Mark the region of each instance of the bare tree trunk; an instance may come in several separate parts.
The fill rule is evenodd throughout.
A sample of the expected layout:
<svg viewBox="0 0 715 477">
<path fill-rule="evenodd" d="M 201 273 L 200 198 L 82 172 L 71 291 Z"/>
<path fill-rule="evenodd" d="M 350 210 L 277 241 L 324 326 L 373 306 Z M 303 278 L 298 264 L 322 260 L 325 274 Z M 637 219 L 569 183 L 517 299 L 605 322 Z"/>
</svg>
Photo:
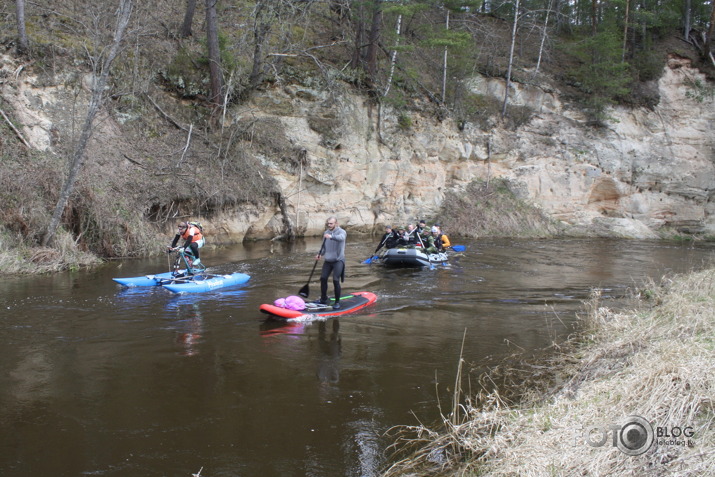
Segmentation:
<svg viewBox="0 0 715 477">
<path fill-rule="evenodd" d="M 709 56 L 712 62 L 712 50 L 711 46 L 713 39 L 713 35 L 715 31 L 715 0 L 712 0 L 711 12 L 707 34 L 705 39 L 704 50 L 707 58 Z"/>
<path fill-rule="evenodd" d="M 195 12 L 196 0 L 187 0 L 187 7 L 185 13 L 184 19 L 180 31 L 180 38 L 186 38 L 192 35 L 192 26 L 194 14 Z"/>
<path fill-rule="evenodd" d="M 535 68 L 535 73 L 538 73 L 540 68 L 545 42 L 547 35 L 549 19 L 552 7 L 552 0 L 549 0 L 547 7 L 546 15 L 543 28 L 538 57 L 537 64 Z"/>
<path fill-rule="evenodd" d="M 222 70 L 218 37 L 218 24 L 217 20 L 216 7 L 218 0 L 206 0 L 206 11 L 207 33 L 208 52 L 210 79 L 210 101 L 217 109 L 221 108 L 223 100 L 222 92 L 223 88 Z"/>
<path fill-rule="evenodd" d="M 628 27 L 630 8 L 630 0 L 626 0 L 625 11 L 624 27 L 623 32 L 623 38 L 622 57 L 622 61 L 625 61 L 627 46 L 627 41 Z"/>
<path fill-rule="evenodd" d="M 515 46 L 520 4 L 520 0 L 516 0 L 514 11 L 514 18 L 512 30 L 510 53 L 507 71 L 505 89 L 505 94 L 502 111 L 502 119 L 506 116 L 511 78 L 511 74 L 513 62 Z"/>
<path fill-rule="evenodd" d="M 591 22 L 592 34 L 594 37 L 597 33 L 598 15 L 598 0 L 592 0 L 591 5 Z"/>
<path fill-rule="evenodd" d="M 686 41 L 689 41 L 689 36 L 691 24 L 691 0 L 685 0 L 684 10 L 683 17 L 683 36 Z"/>
<path fill-rule="evenodd" d="M 391 62 L 390 71 L 388 79 L 386 88 L 382 96 L 387 96 L 391 87 L 392 79 L 393 79 L 396 62 L 397 50 L 393 50 L 391 56 Z M 401 29 L 402 14 L 399 14 L 396 23 L 396 46 L 399 45 Z"/>
<path fill-rule="evenodd" d="M 131 16 L 132 8 L 132 0 L 120 0 L 118 17 L 112 44 L 104 61 L 93 76 L 93 81 L 90 100 L 86 118 L 77 144 L 74 151 L 68 176 L 65 181 L 46 232 L 42 241 L 43 246 L 51 245 L 62 217 L 65 208 L 74 190 L 74 186 L 84 164 L 86 147 L 92 135 L 94 118 L 104 102 L 105 88 L 112 64 L 119 52 L 122 41 Z M 101 61 L 101 56 L 94 64 L 99 65 Z"/>
<path fill-rule="evenodd" d="M 442 89 L 442 102 L 446 104 L 446 96 L 447 74 L 448 49 L 445 45 L 443 56 L 443 66 Z M 447 8 L 446 13 L 446 24 L 445 29 L 449 30 L 450 11 Z"/>
<path fill-rule="evenodd" d="M 372 83 L 374 84 L 376 80 L 377 70 L 377 54 L 381 30 L 382 12 L 381 0 L 374 0 L 372 7 L 372 16 L 371 27 L 368 40 L 368 48 L 366 54 L 366 71 Z"/>
<path fill-rule="evenodd" d="M 362 2 L 358 2 L 357 7 L 357 12 L 353 14 L 355 37 L 354 49 L 351 61 L 351 68 L 357 70 L 362 65 L 362 52 L 364 31 L 363 24 L 363 11 L 364 7 Z"/>
<path fill-rule="evenodd" d="M 562 32 L 564 20 L 562 14 L 561 16 L 561 11 L 562 7 L 561 0 L 554 0 L 553 9 L 555 17 L 555 28 L 557 34 Z"/>
<path fill-rule="evenodd" d="M 271 30 L 270 16 L 269 7 L 265 1 L 258 1 L 254 15 L 255 20 L 254 27 L 254 46 L 253 65 L 249 80 L 250 89 L 253 90 L 262 82 L 264 59 L 263 48 L 266 40 Z"/>
<path fill-rule="evenodd" d="M 25 26 L 25 0 L 16 0 L 16 12 L 17 18 L 18 36 L 17 55 L 23 55 L 27 53 L 29 49 L 29 44 Z"/>
</svg>

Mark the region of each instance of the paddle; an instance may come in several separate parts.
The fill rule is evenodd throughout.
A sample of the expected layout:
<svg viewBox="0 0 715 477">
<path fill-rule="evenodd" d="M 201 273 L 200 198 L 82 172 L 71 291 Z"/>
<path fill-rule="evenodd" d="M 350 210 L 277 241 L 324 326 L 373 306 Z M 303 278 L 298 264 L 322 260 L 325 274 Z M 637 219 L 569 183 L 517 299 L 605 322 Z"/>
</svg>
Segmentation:
<svg viewBox="0 0 715 477">
<path fill-rule="evenodd" d="M 380 257 L 377 255 L 373 255 L 375 256 L 372 256 L 363 261 L 362 263 L 367 264 L 369 264 L 374 260 L 378 259 Z"/>
<path fill-rule="evenodd" d="M 455 245 L 451 246 L 452 250 L 456 252 L 463 252 L 466 250 L 466 246 L 462 245 Z"/>
<path fill-rule="evenodd" d="M 307 282 L 299 291 L 299 296 L 306 298 L 309 296 L 309 284 L 311 280 L 317 265 L 318 261 L 316 259 L 314 264 Z M 317 255 L 322 255 L 324 248 L 326 239 L 324 238 L 319 251 Z"/>
<path fill-rule="evenodd" d="M 374 260 L 379 259 L 378 255 L 374 255 L 361 262 L 365 264 L 369 264 Z M 381 242 L 377 248 L 375 252 L 376 253 L 384 244 L 389 237 L 391 235 L 386 235 Z"/>
</svg>

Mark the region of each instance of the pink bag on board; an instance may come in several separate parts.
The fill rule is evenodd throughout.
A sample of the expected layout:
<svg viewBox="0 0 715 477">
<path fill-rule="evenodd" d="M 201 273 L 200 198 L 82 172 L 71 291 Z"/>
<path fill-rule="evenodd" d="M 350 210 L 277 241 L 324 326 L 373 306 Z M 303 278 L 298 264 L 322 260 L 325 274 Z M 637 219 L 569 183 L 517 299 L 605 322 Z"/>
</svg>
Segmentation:
<svg viewBox="0 0 715 477">
<path fill-rule="evenodd" d="M 306 309 L 305 303 L 303 299 L 297 296 L 288 296 L 285 300 L 285 308 L 298 311 Z"/>
<path fill-rule="evenodd" d="M 287 309 L 292 310 L 300 311 L 305 309 L 305 303 L 303 299 L 297 296 L 287 296 L 289 297 L 276 299 L 274 302 L 274 306 Z"/>
</svg>

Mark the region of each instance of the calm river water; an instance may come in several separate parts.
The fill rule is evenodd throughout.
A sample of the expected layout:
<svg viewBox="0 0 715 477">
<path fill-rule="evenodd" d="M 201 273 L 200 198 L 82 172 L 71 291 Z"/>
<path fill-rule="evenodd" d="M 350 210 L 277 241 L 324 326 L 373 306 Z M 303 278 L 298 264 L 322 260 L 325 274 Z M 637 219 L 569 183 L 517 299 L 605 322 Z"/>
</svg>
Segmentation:
<svg viewBox="0 0 715 477">
<path fill-rule="evenodd" d="M 467 251 L 436 270 L 391 269 L 359 263 L 374 249 L 373 240 L 350 238 L 344 291 L 376 291 L 379 302 L 361 313 L 327 321 L 286 325 L 268 321 L 257 306 L 297 292 L 307 281 L 319 240 L 274 245 L 259 243 L 207 251 L 201 257 L 216 272 L 240 271 L 253 276 L 245 287 L 194 295 L 175 295 L 164 289 L 123 289 L 110 279 L 168 271 L 166 258 L 112 262 L 92 270 L 38 277 L 4 278 L 0 287 L 0 476 L 188 476 L 201 470 L 200 476 L 374 476 L 388 464 L 386 429 L 397 425 L 435 422 L 439 418 L 438 398 L 446 404 L 455 378 L 463 335 L 466 329 L 465 360 L 477 366 L 487 358 L 543 348 L 572 332 L 575 315 L 593 287 L 605 288 L 604 295 L 617 298 L 646 279 L 701 268 L 713 258 L 714 245 L 602 240 L 572 240 L 455 242 L 469 246 Z M 319 295 L 318 280 L 311 281 L 311 299 Z"/>
</svg>

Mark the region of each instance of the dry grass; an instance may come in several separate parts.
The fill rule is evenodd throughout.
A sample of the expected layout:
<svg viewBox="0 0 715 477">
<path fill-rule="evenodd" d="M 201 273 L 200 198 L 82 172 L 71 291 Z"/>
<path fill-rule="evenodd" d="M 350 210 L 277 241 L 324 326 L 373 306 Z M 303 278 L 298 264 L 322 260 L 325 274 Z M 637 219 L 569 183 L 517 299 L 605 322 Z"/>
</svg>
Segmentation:
<svg viewBox="0 0 715 477">
<path fill-rule="evenodd" d="M 456 425 L 444 418 L 445 431 L 435 432 L 421 426 L 399 428 L 395 447 L 403 457 L 385 472 L 385 476 L 412 475 L 570 476 L 575 475 L 667 475 L 694 476 L 711 475 L 715 464 L 715 433 L 713 405 L 715 394 L 715 268 L 666 281 L 641 293 L 642 306 L 639 310 L 621 313 L 599 306 L 597 296 L 589 303 L 590 311 L 583 319 L 583 333 L 568 351 L 540 365 L 518 370 L 507 365 L 495 369 L 481 379 L 483 393 L 470 399 L 462 406 L 469 418 Z M 656 443 L 642 455 L 630 456 L 611 446 L 611 433 L 604 447 L 592 447 L 585 443 L 581 434 L 591 426 L 608 427 L 634 415 L 644 416 L 654 429 L 692 426 L 692 447 Z M 512 384 L 494 391 L 494 381 L 503 381 L 513 371 Z"/>
<path fill-rule="evenodd" d="M 99 259 L 93 254 L 80 250 L 70 234 L 61 230 L 58 234 L 53 248 L 39 247 L 30 247 L 23 244 L 21 238 L 5 231 L 0 226 L 0 269 L 6 274 L 32 274 L 54 272 L 65 270 L 72 270 L 101 263 Z"/>
<path fill-rule="evenodd" d="M 518 198 L 512 189 L 516 186 L 504 179 L 493 179 L 489 181 L 475 180 L 462 192 L 449 192 L 445 198 L 439 216 L 444 226 L 454 235 L 477 238 L 481 236 L 504 237 L 524 237 L 539 238 L 555 236 L 560 233 L 559 227 L 539 209 Z"/>
</svg>

